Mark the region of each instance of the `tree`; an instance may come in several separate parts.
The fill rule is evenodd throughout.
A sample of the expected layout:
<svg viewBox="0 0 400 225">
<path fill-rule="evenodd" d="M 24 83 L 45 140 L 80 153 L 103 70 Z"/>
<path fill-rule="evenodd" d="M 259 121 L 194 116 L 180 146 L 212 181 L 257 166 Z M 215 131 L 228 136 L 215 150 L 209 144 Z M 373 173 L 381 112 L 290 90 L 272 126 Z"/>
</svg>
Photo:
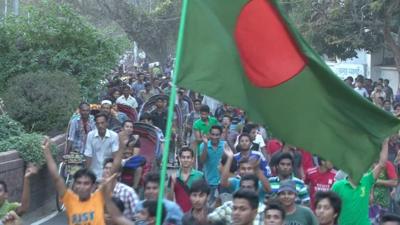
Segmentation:
<svg viewBox="0 0 400 225">
<path fill-rule="evenodd" d="M 143 49 L 151 60 L 158 60 L 165 62 L 168 56 L 175 53 L 180 15 L 181 1 L 179 0 L 134 0 L 136 1 L 120 0 L 116 1 L 112 0 L 88 0 L 84 1 L 78 0 L 65 0 L 64 2 L 68 2 L 71 6 L 82 14 L 93 18 L 91 21 L 95 23 L 101 23 L 101 20 L 107 20 L 108 23 L 116 23 L 127 35 L 131 41 L 136 41 L 141 49 Z M 99 14 L 103 15 L 103 19 L 98 17 Z"/>
<path fill-rule="evenodd" d="M 364 49 L 371 52 L 381 48 L 385 47 L 393 53 L 398 70 L 400 71 L 400 1 L 396 0 L 326 0 L 314 0 L 292 1 L 283 0 L 289 14 L 293 19 L 305 37 L 318 52 L 333 57 L 344 59 L 356 57 L 356 50 Z"/>
<path fill-rule="evenodd" d="M 117 64 L 119 57 L 122 53 L 126 45 L 127 40 L 115 39 L 109 37 L 98 30 L 91 25 L 67 6 L 48 2 L 41 2 L 27 8 L 26 12 L 17 17 L 6 17 L 0 25 L 0 90 L 5 90 L 8 80 L 16 75 L 31 72 L 42 70 L 55 71 L 55 70 L 64 72 L 68 76 L 73 76 L 79 80 L 81 96 L 87 98 L 94 99 L 99 95 L 100 82 Z"/>
</svg>

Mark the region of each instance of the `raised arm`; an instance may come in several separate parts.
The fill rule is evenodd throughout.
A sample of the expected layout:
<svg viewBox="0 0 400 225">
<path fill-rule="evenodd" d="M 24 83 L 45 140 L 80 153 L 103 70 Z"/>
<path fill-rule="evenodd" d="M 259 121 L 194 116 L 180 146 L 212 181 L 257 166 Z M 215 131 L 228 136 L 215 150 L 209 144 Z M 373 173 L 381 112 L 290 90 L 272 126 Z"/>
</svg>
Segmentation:
<svg viewBox="0 0 400 225">
<path fill-rule="evenodd" d="M 16 213 L 20 216 L 24 214 L 29 208 L 30 202 L 30 177 L 34 174 L 36 174 L 38 169 L 36 166 L 30 165 L 26 170 L 24 177 L 23 189 L 21 202 L 21 206 L 16 209 Z"/>
<path fill-rule="evenodd" d="M 372 171 L 374 179 L 376 180 L 378 177 L 383 168 L 385 168 L 386 163 L 388 159 L 388 144 L 389 138 L 385 139 L 382 145 L 381 152 L 380 151 L 380 156 L 378 164 L 374 167 L 373 171 Z"/>
<path fill-rule="evenodd" d="M 200 156 L 200 160 L 203 164 L 207 159 L 208 153 L 208 139 L 206 135 L 203 135 L 202 139 L 203 145 L 203 146 L 202 152 Z"/>
<path fill-rule="evenodd" d="M 230 170 L 232 163 L 234 155 L 231 149 L 227 143 L 225 141 L 224 149 L 224 153 L 227 157 L 226 163 L 225 164 L 222 169 L 221 180 L 221 186 L 226 188 L 230 186 L 229 180 Z"/>
<path fill-rule="evenodd" d="M 47 165 L 50 175 L 52 178 L 57 191 L 59 193 L 60 197 L 63 197 L 67 189 L 65 185 L 64 180 L 58 173 L 58 169 L 56 164 L 52 156 L 50 149 L 50 140 L 46 137 L 42 146 L 43 151 L 46 159 Z"/>
</svg>

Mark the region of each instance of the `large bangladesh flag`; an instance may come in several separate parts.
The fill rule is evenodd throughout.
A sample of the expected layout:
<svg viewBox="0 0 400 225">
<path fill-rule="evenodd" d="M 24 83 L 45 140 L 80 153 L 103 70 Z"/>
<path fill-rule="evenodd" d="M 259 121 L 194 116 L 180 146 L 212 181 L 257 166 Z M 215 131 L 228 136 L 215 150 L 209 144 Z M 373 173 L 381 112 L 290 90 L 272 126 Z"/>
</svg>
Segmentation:
<svg viewBox="0 0 400 225">
<path fill-rule="evenodd" d="M 247 111 L 250 119 L 268 126 L 276 136 L 291 144 L 301 147 L 332 161 L 336 166 L 345 170 L 357 181 L 367 171 L 373 161 L 378 160 L 382 141 L 399 129 L 399 120 L 380 109 L 361 97 L 342 82 L 304 40 L 299 33 L 289 22 L 277 0 L 184 0 L 177 54 L 177 85 L 211 96 L 226 103 L 239 107 Z"/>
</svg>

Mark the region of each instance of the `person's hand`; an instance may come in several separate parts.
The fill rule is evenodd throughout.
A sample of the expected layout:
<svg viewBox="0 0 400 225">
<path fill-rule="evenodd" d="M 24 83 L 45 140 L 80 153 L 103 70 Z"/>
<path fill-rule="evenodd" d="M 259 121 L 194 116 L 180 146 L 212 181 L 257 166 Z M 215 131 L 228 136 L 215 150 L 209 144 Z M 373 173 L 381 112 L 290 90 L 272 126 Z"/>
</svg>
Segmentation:
<svg viewBox="0 0 400 225">
<path fill-rule="evenodd" d="M 207 144 L 208 142 L 208 138 L 206 134 L 202 134 L 202 140 L 204 144 Z"/>
<path fill-rule="evenodd" d="M 45 137 L 42 143 L 42 149 L 44 153 L 50 152 L 50 141 L 49 137 L 45 136 Z"/>
<path fill-rule="evenodd" d="M 2 223 L 5 225 L 22 225 L 22 221 L 20 217 L 13 211 L 11 211 L 5 215 L 2 220 Z"/>
<path fill-rule="evenodd" d="M 113 190 L 112 184 L 116 179 L 118 174 L 116 173 L 115 173 L 109 177 L 105 179 L 104 178 L 101 184 L 104 188 L 104 196 L 106 196 L 106 198 L 111 198 Z"/>
<path fill-rule="evenodd" d="M 122 130 L 122 131 L 118 133 L 119 142 L 120 148 L 123 147 L 121 148 L 126 148 L 128 144 L 129 140 L 129 136 L 130 136 L 127 131 Z"/>
<path fill-rule="evenodd" d="M 229 158 L 233 158 L 234 154 L 231 148 L 230 147 L 227 143 L 225 143 L 224 148 L 224 154 Z"/>
<path fill-rule="evenodd" d="M 33 175 L 38 173 L 39 168 L 34 164 L 28 164 L 27 168 L 26 169 L 24 177 L 27 178 L 31 177 Z"/>
</svg>

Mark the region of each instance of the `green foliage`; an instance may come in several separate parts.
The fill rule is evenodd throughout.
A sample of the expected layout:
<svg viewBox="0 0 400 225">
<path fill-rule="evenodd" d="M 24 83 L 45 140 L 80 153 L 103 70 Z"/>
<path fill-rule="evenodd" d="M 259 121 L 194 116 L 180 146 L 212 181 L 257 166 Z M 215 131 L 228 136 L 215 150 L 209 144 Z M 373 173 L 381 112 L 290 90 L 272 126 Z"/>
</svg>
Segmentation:
<svg viewBox="0 0 400 225">
<path fill-rule="evenodd" d="M 22 73 L 33 72 L 41 70 L 55 71 L 56 70 L 61 71 L 68 75 L 76 77 L 80 84 L 81 90 L 81 94 L 85 97 L 95 98 L 98 94 L 99 82 L 111 69 L 115 67 L 126 42 L 117 39 L 113 39 L 97 30 L 85 20 L 67 7 L 50 1 L 41 3 L 27 9 L 27 12 L 18 17 L 7 17 L 0 25 L 0 90 L 4 90 L 10 78 Z"/>
<path fill-rule="evenodd" d="M 17 136 L 23 134 L 24 132 L 23 126 L 18 122 L 14 120 L 7 115 L 6 114 L 2 114 L 1 116 L 0 114 L 0 140 L 4 140 L 9 138 L 13 136 Z"/>
<path fill-rule="evenodd" d="M 29 73 L 18 75 L 9 80 L 9 86 L 5 93 L 3 98 L 6 109 L 12 118 L 22 123 L 28 130 L 32 130 L 42 132 L 60 131 L 64 130 L 71 114 L 79 103 L 80 98 L 78 82 L 74 78 L 59 72 L 39 72 L 33 73 Z"/>
<path fill-rule="evenodd" d="M 339 1 L 317 0 L 290 1 L 282 0 L 283 1 L 290 16 L 305 37 L 318 52 L 333 57 L 337 57 L 344 59 L 355 57 L 357 55 L 356 50 L 362 49 L 373 51 L 388 45 L 388 36 L 384 36 L 385 27 L 395 34 L 399 35 L 400 19 L 400 5 L 398 0 L 343 0 Z M 394 54 L 399 54 L 392 48 Z"/>
<path fill-rule="evenodd" d="M 32 162 L 40 166 L 44 165 L 46 161 L 44 157 L 43 152 L 41 146 L 44 136 L 40 134 L 36 133 L 32 133 L 28 134 L 26 133 L 19 136 L 13 136 L 5 140 L 0 141 L 0 152 L 5 152 L 11 150 L 17 150 L 19 153 L 21 158 L 26 162 Z M 51 148 L 53 155 L 55 155 L 57 151 L 56 145 L 52 145 Z"/>
</svg>

